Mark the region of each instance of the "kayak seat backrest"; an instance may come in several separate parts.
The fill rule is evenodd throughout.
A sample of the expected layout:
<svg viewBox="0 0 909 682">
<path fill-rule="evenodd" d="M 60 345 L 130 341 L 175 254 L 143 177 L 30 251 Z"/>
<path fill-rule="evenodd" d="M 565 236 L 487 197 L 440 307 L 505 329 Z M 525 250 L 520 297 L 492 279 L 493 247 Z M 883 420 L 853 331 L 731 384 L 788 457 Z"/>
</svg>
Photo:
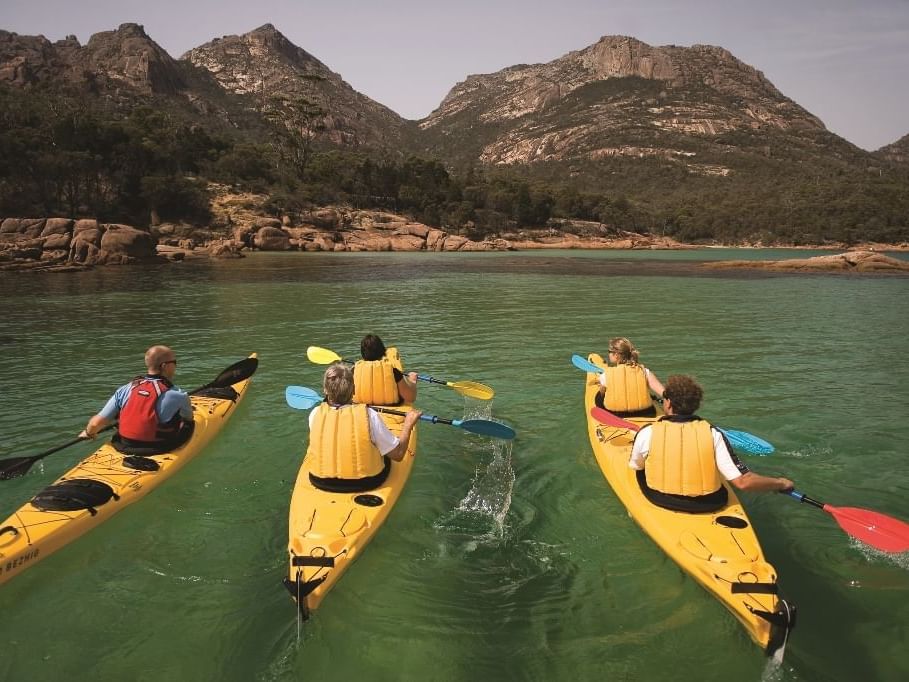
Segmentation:
<svg viewBox="0 0 909 682">
<path fill-rule="evenodd" d="M 111 446 L 119 452 L 125 455 L 133 455 L 143 458 L 153 455 L 169 453 L 183 445 L 191 438 L 195 428 L 195 422 L 191 422 L 182 426 L 178 432 L 170 440 L 152 443 L 141 443 L 124 439 L 119 433 L 115 433 L 110 442 Z M 123 462 L 131 468 L 141 469 L 141 465 L 132 467 L 129 463 Z"/>
<path fill-rule="evenodd" d="M 68 511 L 89 510 L 92 515 L 97 514 L 96 508 L 105 504 L 112 498 L 118 501 L 118 497 L 110 486 L 102 482 L 89 479 L 70 479 L 49 486 L 37 494 L 31 501 L 32 506 L 45 511 Z"/>
</svg>

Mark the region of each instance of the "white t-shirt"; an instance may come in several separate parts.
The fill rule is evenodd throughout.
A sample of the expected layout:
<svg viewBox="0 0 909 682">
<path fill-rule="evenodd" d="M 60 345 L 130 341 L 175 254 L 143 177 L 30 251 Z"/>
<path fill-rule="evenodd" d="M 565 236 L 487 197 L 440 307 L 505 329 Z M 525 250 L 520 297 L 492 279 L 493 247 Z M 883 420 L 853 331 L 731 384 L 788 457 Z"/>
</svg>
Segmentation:
<svg viewBox="0 0 909 682">
<path fill-rule="evenodd" d="M 400 440 L 387 428 L 380 415 L 373 409 L 367 408 L 369 423 L 370 439 L 382 455 L 386 455 L 399 445 Z M 316 410 L 325 408 L 327 404 L 322 403 L 310 412 L 309 419 L 309 427 L 312 428 L 316 412 Z M 329 409 L 341 409 L 341 408 L 329 406 Z"/>
<path fill-rule="evenodd" d="M 745 472 L 741 470 L 726 446 L 725 440 L 717 429 L 711 427 L 715 452 L 715 456 L 717 467 L 723 477 L 728 481 L 742 476 Z M 644 469 L 644 462 L 649 452 L 651 442 L 652 428 L 648 424 L 636 435 L 629 462 L 629 467 L 636 470 Z"/>
</svg>

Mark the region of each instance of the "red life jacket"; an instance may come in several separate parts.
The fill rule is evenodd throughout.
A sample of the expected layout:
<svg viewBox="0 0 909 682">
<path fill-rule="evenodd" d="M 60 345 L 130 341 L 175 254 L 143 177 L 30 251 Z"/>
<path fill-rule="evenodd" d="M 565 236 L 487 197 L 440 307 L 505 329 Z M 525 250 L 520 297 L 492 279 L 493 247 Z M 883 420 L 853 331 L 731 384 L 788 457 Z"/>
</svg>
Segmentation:
<svg viewBox="0 0 909 682">
<path fill-rule="evenodd" d="M 151 442 L 162 439 L 162 428 L 155 407 L 159 398 L 172 387 L 165 379 L 156 378 L 140 377 L 133 381 L 125 404 L 120 412 L 118 429 L 121 436 L 130 440 Z"/>
</svg>

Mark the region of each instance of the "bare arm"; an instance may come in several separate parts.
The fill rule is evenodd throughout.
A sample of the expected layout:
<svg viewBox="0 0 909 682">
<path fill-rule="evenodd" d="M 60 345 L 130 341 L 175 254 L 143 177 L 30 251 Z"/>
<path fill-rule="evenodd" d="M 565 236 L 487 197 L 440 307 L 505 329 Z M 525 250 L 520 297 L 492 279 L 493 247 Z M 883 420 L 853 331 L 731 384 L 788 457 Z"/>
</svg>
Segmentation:
<svg viewBox="0 0 909 682">
<path fill-rule="evenodd" d="M 417 394 L 417 372 L 411 372 L 402 376 L 401 380 L 397 382 L 397 386 L 399 394 L 404 402 L 411 404 L 416 400 Z"/>
<path fill-rule="evenodd" d="M 84 438 L 93 439 L 97 436 L 98 432 L 112 422 L 99 414 L 91 417 L 86 426 L 79 435 L 80 438 Z"/>
<path fill-rule="evenodd" d="M 750 471 L 730 481 L 735 487 L 741 490 L 756 492 L 767 492 L 784 491 L 794 488 L 794 483 L 789 479 L 782 477 L 768 477 Z"/>
<path fill-rule="evenodd" d="M 647 370 L 645 373 L 650 390 L 658 397 L 662 398 L 665 389 L 662 383 L 651 370 Z"/>
<path fill-rule="evenodd" d="M 387 456 L 394 461 L 399 461 L 403 460 L 409 445 L 410 438 L 414 424 L 417 422 L 422 414 L 420 410 L 410 410 L 405 417 L 400 435 L 398 437 L 399 443 L 394 449 L 387 453 Z"/>
</svg>

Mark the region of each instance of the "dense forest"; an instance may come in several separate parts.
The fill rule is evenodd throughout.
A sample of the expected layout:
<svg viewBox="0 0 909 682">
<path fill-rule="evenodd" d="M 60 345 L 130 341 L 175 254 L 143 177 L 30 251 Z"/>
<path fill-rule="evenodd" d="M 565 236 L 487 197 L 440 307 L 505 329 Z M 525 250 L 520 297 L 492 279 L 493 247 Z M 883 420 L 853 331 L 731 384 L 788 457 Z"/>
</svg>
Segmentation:
<svg viewBox="0 0 909 682">
<path fill-rule="evenodd" d="M 708 175 L 666 158 L 624 158 L 500 167 L 446 164 L 441 160 L 387 152 L 349 151 L 320 146 L 311 125 L 315 112 L 300 109 L 306 120 L 273 122 L 271 133 L 257 135 L 205 126 L 156 106 L 137 106 L 127 114 L 105 106 L 102 100 L 66 97 L 59 93 L 0 89 L 0 216 L 91 216 L 105 221 L 147 225 L 153 213 L 163 220 L 205 224 L 209 217 L 208 183 L 216 182 L 269 195 L 268 209 L 275 215 L 295 215 L 314 206 L 340 203 L 399 212 L 418 221 L 477 239 L 523 228 L 566 225 L 557 218 L 600 222 L 599 235 L 625 230 L 669 236 L 687 242 L 723 242 L 806 243 L 909 240 L 909 168 L 886 162 L 862 168 L 850 159 L 812 163 L 808 150 L 795 148 L 786 137 L 736 140 L 736 145 L 754 152 L 714 160 L 730 168 L 728 175 Z M 700 151 L 701 163 L 710 163 L 715 144 Z"/>
</svg>

